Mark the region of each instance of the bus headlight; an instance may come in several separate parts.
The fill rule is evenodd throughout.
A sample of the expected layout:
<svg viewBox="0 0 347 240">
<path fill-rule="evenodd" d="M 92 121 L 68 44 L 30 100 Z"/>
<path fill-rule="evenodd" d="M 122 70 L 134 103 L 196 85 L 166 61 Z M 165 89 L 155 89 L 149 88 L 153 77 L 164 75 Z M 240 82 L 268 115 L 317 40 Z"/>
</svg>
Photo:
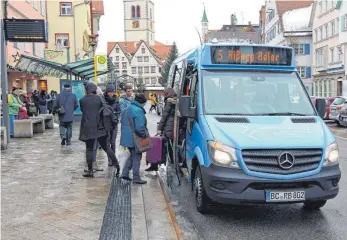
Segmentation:
<svg viewBox="0 0 347 240">
<path fill-rule="evenodd" d="M 211 160 L 216 164 L 220 166 L 226 167 L 235 168 L 239 169 L 240 168 L 237 160 L 236 153 L 235 149 L 225 145 L 219 142 L 210 141 L 209 143 L 208 141 L 208 149 L 210 156 Z"/>
<path fill-rule="evenodd" d="M 335 142 L 326 147 L 325 152 L 325 158 L 323 164 L 324 167 L 334 165 L 339 163 L 339 154 L 338 147 L 336 143 L 337 142 Z"/>
</svg>

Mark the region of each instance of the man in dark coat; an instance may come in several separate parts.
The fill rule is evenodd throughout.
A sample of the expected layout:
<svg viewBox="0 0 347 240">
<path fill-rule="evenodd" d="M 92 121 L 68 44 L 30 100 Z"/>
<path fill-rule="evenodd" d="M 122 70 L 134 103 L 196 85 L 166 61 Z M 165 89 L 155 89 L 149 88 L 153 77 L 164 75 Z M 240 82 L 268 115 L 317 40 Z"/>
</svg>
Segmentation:
<svg viewBox="0 0 347 240">
<path fill-rule="evenodd" d="M 168 140 L 173 140 L 174 123 L 175 109 L 177 101 L 176 95 L 175 91 L 171 88 L 167 88 L 164 92 L 164 96 L 165 106 L 163 112 L 162 117 L 158 125 L 158 133 L 159 135 L 163 135 L 166 141 L 166 145 Z M 144 171 L 158 171 L 158 164 L 151 164 L 151 166 Z M 169 143 L 170 156 L 173 157 L 171 146 Z"/>
<path fill-rule="evenodd" d="M 78 101 L 76 95 L 72 93 L 71 85 L 67 83 L 64 87 L 63 91 L 58 95 L 54 103 L 53 107 L 54 113 L 56 112 L 59 114 L 60 126 L 59 125 L 61 140 L 62 138 L 61 144 L 62 146 L 67 145 L 71 145 L 72 129 L 72 124 L 74 120 L 74 112 L 78 107 Z M 59 109 L 61 108 L 62 105 L 64 109 L 64 113 L 59 113 Z"/>
<path fill-rule="evenodd" d="M 121 110 L 120 105 L 116 96 L 116 90 L 113 84 L 107 84 L 106 86 L 106 90 L 104 94 L 105 101 L 106 103 L 117 117 L 119 120 L 119 115 L 121 114 Z M 118 130 L 118 123 L 114 123 L 113 130 L 108 133 L 109 141 L 111 147 L 114 152 L 116 152 L 116 141 Z M 108 160 L 108 165 L 111 166 L 112 166 L 112 162 L 110 158 Z"/>
<path fill-rule="evenodd" d="M 146 112 L 144 109 L 144 105 L 146 104 L 147 100 L 143 94 L 139 94 L 135 96 L 135 100 L 131 101 L 131 105 L 127 109 L 123 110 L 122 114 L 121 125 L 121 134 L 120 145 L 124 147 L 129 149 L 130 153 L 129 157 L 126 161 L 124 168 L 122 172 L 122 179 L 129 181 L 133 181 L 133 183 L 138 184 L 144 184 L 148 182 L 141 179 L 140 174 L 140 164 L 142 157 L 142 153 L 137 153 L 135 149 L 135 145 L 132 133 L 134 133 L 141 138 L 145 138 L 149 136 L 149 133 L 147 127 L 147 120 L 145 116 Z M 132 168 L 134 180 L 129 177 L 129 173 Z"/>
<path fill-rule="evenodd" d="M 80 106 L 82 113 L 82 117 L 81 121 L 80 130 L 79 140 L 85 142 L 86 146 L 86 157 L 88 168 L 88 172 L 82 175 L 85 177 L 93 177 L 93 148 L 96 140 L 98 141 L 103 150 L 107 153 L 108 157 L 112 160 L 112 164 L 117 170 L 117 176 L 119 173 L 119 164 L 115 154 L 108 143 L 107 132 L 99 123 L 99 111 L 103 108 L 103 104 L 100 96 L 96 96 L 97 86 L 91 82 L 86 85 L 86 94 L 80 101 Z"/>
</svg>

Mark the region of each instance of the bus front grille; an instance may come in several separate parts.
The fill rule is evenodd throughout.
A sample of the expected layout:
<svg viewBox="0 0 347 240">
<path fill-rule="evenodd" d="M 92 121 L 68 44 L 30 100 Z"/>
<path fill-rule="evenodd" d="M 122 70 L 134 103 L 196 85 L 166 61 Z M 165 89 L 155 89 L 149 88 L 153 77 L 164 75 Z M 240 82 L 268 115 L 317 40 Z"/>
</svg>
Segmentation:
<svg viewBox="0 0 347 240">
<path fill-rule="evenodd" d="M 275 174 L 286 175 L 310 171 L 314 170 L 318 168 L 321 160 L 323 152 L 322 149 L 256 149 L 252 149 L 250 150 L 242 150 L 242 157 L 247 167 L 250 171 L 266 173 Z"/>
</svg>

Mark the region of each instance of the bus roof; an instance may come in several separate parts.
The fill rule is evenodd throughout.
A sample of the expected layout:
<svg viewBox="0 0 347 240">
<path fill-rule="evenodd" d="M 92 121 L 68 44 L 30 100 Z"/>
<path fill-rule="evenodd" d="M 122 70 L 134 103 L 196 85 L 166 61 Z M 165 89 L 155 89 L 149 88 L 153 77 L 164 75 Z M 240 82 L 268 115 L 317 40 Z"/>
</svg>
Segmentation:
<svg viewBox="0 0 347 240">
<path fill-rule="evenodd" d="M 179 57 L 175 62 L 183 61 L 184 59 L 188 63 L 193 64 L 195 68 L 200 69 L 240 69 L 257 70 L 296 71 L 296 65 L 293 48 L 285 46 L 275 46 L 259 44 L 205 44 L 200 47 L 190 51 Z"/>
</svg>

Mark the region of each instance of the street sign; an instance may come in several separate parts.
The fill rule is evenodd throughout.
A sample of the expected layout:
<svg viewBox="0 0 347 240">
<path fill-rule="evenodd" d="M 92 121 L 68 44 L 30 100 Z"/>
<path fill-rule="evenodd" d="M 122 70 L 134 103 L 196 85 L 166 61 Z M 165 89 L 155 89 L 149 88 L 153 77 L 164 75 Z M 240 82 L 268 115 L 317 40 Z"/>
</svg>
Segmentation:
<svg viewBox="0 0 347 240">
<path fill-rule="evenodd" d="M 4 23 L 5 39 L 11 42 L 48 42 L 46 27 L 45 21 L 42 19 L 4 19 Z"/>
<path fill-rule="evenodd" d="M 103 72 L 108 70 L 108 62 L 107 55 L 96 55 L 94 59 L 95 65 L 95 71 L 99 72 L 101 71 Z"/>
</svg>

